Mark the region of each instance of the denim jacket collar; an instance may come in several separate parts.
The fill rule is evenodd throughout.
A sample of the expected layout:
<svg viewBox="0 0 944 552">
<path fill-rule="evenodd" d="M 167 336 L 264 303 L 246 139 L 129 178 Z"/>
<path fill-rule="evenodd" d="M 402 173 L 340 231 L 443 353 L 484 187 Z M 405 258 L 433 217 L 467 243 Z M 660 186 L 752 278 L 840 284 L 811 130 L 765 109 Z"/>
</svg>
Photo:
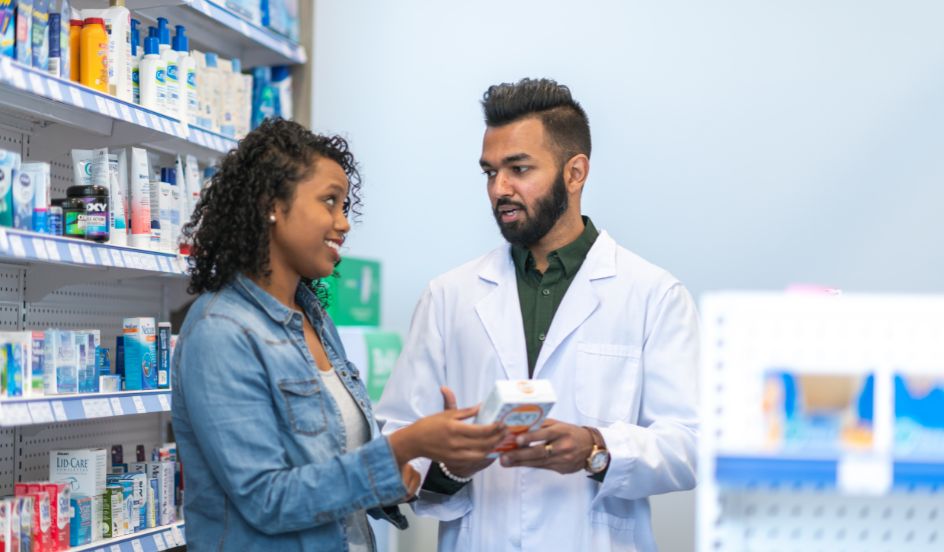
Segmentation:
<svg viewBox="0 0 944 552">
<path fill-rule="evenodd" d="M 297 311 L 284 305 L 244 274 L 240 273 L 236 275 L 233 286 L 238 292 L 257 305 L 270 317 L 275 321 L 283 325 L 288 325 Z M 313 324 L 319 326 L 323 319 L 322 308 L 318 299 L 314 292 L 299 282 L 295 295 L 295 299 L 298 304 L 308 315 Z"/>
</svg>

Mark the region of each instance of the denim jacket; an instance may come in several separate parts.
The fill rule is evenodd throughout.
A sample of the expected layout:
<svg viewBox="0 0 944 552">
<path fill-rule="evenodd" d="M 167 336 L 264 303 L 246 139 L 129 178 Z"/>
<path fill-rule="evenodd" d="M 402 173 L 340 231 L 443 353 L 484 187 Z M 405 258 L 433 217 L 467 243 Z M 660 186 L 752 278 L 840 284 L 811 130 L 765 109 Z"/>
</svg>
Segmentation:
<svg viewBox="0 0 944 552">
<path fill-rule="evenodd" d="M 407 523 L 396 507 L 382 507 L 402 500 L 407 493 L 387 439 L 379 434 L 364 384 L 356 367 L 348 361 L 336 330 L 312 292 L 299 285 L 295 299 L 308 315 L 338 375 L 362 409 L 371 430 L 371 441 L 353 451 L 345 450 L 345 431 L 338 407 L 325 386 L 304 339 L 302 313 L 288 308 L 241 274 L 218 292 L 203 294 L 192 304 L 181 331 L 173 359 L 173 427 L 184 470 L 188 550 L 257 550 L 348 550 L 344 524 L 346 515 L 365 508 L 374 518 L 385 518 L 402 529 Z"/>
</svg>

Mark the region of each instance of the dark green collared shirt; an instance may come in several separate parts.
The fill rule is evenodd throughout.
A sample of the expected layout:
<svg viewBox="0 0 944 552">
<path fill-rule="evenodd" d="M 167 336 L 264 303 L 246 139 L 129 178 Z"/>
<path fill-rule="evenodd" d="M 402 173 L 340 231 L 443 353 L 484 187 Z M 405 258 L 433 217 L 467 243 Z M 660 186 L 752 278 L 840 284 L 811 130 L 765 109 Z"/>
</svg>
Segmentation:
<svg viewBox="0 0 944 552">
<path fill-rule="evenodd" d="M 530 250 L 513 246 L 511 252 L 516 270 L 516 278 L 527 349 L 529 377 L 532 376 L 541 348 L 554 316 L 566 292 L 599 234 L 589 217 L 582 217 L 586 228 L 575 241 L 548 254 L 549 265 L 543 274 L 536 269 L 536 263 Z M 423 489 L 451 496 L 466 485 L 445 477 L 437 462 L 433 462 L 423 484 Z M 604 472 L 591 477 L 598 481 L 603 481 Z"/>
<path fill-rule="evenodd" d="M 547 333 L 558 308 L 566 292 L 599 234 L 589 217 L 583 217 L 585 229 L 576 240 L 567 245 L 548 254 L 548 266 L 543 274 L 536 269 L 536 263 L 530 249 L 512 246 L 511 254 L 515 265 L 517 285 L 527 351 L 529 377 L 533 376 L 534 368 Z"/>
</svg>

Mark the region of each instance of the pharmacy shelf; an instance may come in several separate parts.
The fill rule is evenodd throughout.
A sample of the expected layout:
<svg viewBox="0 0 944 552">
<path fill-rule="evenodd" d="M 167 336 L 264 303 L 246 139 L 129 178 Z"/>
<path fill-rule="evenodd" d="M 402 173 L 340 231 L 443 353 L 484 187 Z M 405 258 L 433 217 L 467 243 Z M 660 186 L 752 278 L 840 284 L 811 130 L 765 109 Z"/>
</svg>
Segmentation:
<svg viewBox="0 0 944 552">
<path fill-rule="evenodd" d="M 58 395 L 38 397 L 6 398 L 0 400 L 0 427 L 16 427 L 36 424 L 59 423 L 153 413 L 170 412 L 172 402 L 170 390 L 155 390 L 153 391 L 131 391 L 112 393 L 94 393 L 71 395 Z"/>
<path fill-rule="evenodd" d="M 187 266 L 186 258 L 179 255 L 106 244 L 38 233 L 11 228 L 0 228 L 0 259 L 9 260 L 32 260 L 58 264 L 63 263 L 91 267 L 123 269 L 180 276 L 185 275 Z"/>
<path fill-rule="evenodd" d="M 173 524 L 140 531 L 131 535 L 96 542 L 85 546 L 70 548 L 68 552 L 156 552 L 185 546 L 185 522 L 180 522 Z"/>
<path fill-rule="evenodd" d="M 205 0 L 128 0 L 127 5 L 134 17 L 143 21 L 146 25 L 153 24 L 158 17 L 166 17 L 171 25 L 184 25 L 192 47 L 201 50 L 216 52 L 225 58 L 240 58 L 244 68 L 265 65 L 293 65 L 306 63 L 307 55 L 303 47 L 284 36 L 250 21 L 239 14 L 225 7 L 225 3 Z M 89 0 L 79 0 L 78 6 L 94 5 L 101 6 Z"/>
<path fill-rule="evenodd" d="M 183 125 L 179 120 L 91 89 L 69 80 L 54 77 L 40 70 L 26 66 L 3 56 L 0 60 L 0 93 L 4 98 L 0 120 L 8 125 L 32 133 L 31 151 L 41 151 L 42 155 L 31 155 L 32 158 L 52 158 L 65 154 L 78 143 L 87 148 L 139 144 L 152 145 L 157 149 L 180 154 L 192 154 L 202 159 L 215 158 L 235 147 L 237 143 L 234 139 L 191 125 Z"/>
<path fill-rule="evenodd" d="M 731 488 L 768 488 L 772 487 L 787 488 L 803 488 L 834 489 L 839 487 L 841 460 L 835 457 L 805 458 L 796 458 L 757 456 L 718 456 L 715 460 L 715 479 L 720 486 Z M 892 487 L 897 490 L 909 490 L 944 487 L 944 458 L 920 461 L 900 459 L 891 461 Z"/>
<path fill-rule="evenodd" d="M 29 301 L 39 301 L 49 293 L 65 285 L 151 277 L 169 278 L 182 281 L 187 272 L 187 260 L 183 256 L 49 235 L 10 228 L 0 228 L 0 262 L 15 265 L 27 264 L 27 284 L 24 290 L 24 300 Z"/>
</svg>

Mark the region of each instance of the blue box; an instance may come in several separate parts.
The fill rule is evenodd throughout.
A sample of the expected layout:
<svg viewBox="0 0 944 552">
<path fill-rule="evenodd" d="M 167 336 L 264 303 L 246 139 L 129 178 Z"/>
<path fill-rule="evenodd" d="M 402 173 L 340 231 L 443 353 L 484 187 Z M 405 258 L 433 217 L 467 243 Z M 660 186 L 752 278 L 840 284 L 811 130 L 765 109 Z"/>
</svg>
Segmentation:
<svg viewBox="0 0 944 552">
<path fill-rule="evenodd" d="M 124 320 L 123 327 L 123 336 L 125 379 L 125 390 L 150 390 L 158 388 L 157 370 L 156 327 L 154 318 L 129 318 Z"/>
<path fill-rule="evenodd" d="M 70 501 L 73 515 L 70 524 L 70 546 L 75 547 L 85 545 L 91 543 L 92 509 L 93 509 L 92 498 L 84 496 L 73 496 Z"/>
<path fill-rule="evenodd" d="M 45 395 L 66 394 L 73 394 L 78 392 L 78 355 L 75 344 L 75 334 L 71 331 L 50 329 L 45 332 L 44 361 L 45 366 L 44 377 Z"/>
<path fill-rule="evenodd" d="M 158 366 L 157 370 L 158 388 L 167 390 L 170 386 L 171 346 L 171 323 L 163 322 L 158 325 L 157 341 L 158 353 Z"/>
<path fill-rule="evenodd" d="M 44 359 L 45 335 L 43 331 L 31 331 L 32 344 L 31 353 L 32 357 L 31 362 L 31 381 L 29 384 L 31 396 L 40 396 L 44 394 Z"/>
<path fill-rule="evenodd" d="M 0 55 L 11 58 L 15 58 L 15 32 L 16 28 L 15 21 L 15 8 L 13 0 L 0 0 Z"/>
<path fill-rule="evenodd" d="M 15 58 L 19 62 L 27 66 L 32 66 L 32 53 L 31 49 L 32 41 L 32 28 L 33 16 L 32 12 L 33 4 L 33 0 L 16 0 Z"/>
</svg>

